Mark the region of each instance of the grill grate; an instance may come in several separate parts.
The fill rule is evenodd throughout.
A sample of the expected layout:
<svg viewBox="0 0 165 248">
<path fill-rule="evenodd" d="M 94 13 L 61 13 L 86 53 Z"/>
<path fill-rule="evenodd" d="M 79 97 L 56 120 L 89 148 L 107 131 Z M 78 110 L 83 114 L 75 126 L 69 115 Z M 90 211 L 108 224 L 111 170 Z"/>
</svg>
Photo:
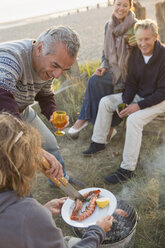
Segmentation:
<svg viewBox="0 0 165 248">
<path fill-rule="evenodd" d="M 117 208 L 124 210 L 128 215 L 128 217 L 124 217 L 114 213 L 113 216 L 115 219 L 116 220 L 113 224 L 110 231 L 106 233 L 106 238 L 104 242 L 105 243 L 112 243 L 117 242 L 123 239 L 129 235 L 133 228 L 135 224 L 137 219 L 136 212 L 133 207 L 131 207 L 125 202 L 121 200 L 119 202 L 118 200 Z"/>
<path fill-rule="evenodd" d="M 124 239 L 125 238 L 131 233 L 133 229 L 136 224 L 137 220 L 137 214 L 134 208 L 130 206 L 126 202 L 122 200 L 118 200 L 117 204 L 117 208 L 124 210 L 128 215 L 128 217 L 124 217 L 114 213 L 113 216 L 115 219 L 115 221 L 114 221 L 110 231 L 108 233 L 107 231 L 106 237 L 103 243 L 104 244 L 109 244 L 117 242 Z M 76 228 L 74 227 L 73 229 L 76 235 L 81 238 L 85 232 L 87 230 L 84 228 Z"/>
</svg>

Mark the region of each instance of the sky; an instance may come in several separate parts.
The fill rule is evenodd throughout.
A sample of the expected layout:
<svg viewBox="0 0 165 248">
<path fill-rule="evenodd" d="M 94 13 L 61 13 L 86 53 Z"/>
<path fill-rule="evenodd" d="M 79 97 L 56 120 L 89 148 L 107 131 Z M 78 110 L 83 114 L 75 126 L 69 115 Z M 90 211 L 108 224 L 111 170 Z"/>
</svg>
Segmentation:
<svg viewBox="0 0 165 248">
<path fill-rule="evenodd" d="M 0 23 L 8 22 L 16 20 L 43 15 L 62 11 L 74 9 L 81 8 L 88 6 L 93 6 L 97 4 L 98 3 L 102 4 L 107 2 L 107 0 L 56 0 L 3 0 L 2 2 L 1 0 L 0 11 Z"/>
</svg>

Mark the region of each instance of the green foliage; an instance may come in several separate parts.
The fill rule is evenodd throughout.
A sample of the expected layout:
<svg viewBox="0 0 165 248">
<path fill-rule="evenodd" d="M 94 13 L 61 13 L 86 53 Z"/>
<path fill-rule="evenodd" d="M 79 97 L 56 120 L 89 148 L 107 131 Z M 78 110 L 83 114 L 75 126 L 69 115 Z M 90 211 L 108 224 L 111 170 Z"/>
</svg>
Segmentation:
<svg viewBox="0 0 165 248">
<path fill-rule="evenodd" d="M 84 80 L 73 80 L 71 81 L 72 85 L 72 87 L 61 93 L 57 95 L 56 96 L 56 102 L 59 110 L 66 110 L 67 112 L 67 114 L 70 118 L 70 123 L 74 123 L 74 122 L 77 118 L 78 115 L 80 111 L 84 96 L 86 85 L 87 82 L 89 77 L 91 76 L 100 65 L 100 61 L 95 61 L 88 63 L 88 61 L 86 61 L 85 65 L 79 65 L 80 70 L 80 74 L 84 73 L 84 71 L 88 75 L 86 79 Z M 61 84 L 61 79 L 54 79 L 53 84 L 53 89 L 57 90 L 60 88 Z M 67 77 L 66 74 L 65 77 Z"/>
<path fill-rule="evenodd" d="M 85 72 L 87 73 L 89 79 L 90 76 L 92 76 L 96 69 L 100 67 L 100 61 L 99 60 L 90 62 L 86 61 L 85 64 L 81 64 L 79 65 L 80 73 L 81 74 Z M 58 88 L 60 88 L 63 81 L 69 79 L 70 77 L 68 73 L 66 71 L 63 76 L 62 76 L 58 79 L 54 79 L 52 85 L 53 90 L 56 91 L 60 89 Z"/>
<path fill-rule="evenodd" d="M 86 86 L 86 82 L 84 82 L 79 80 L 73 83 L 75 84 L 70 88 L 65 91 L 61 92 L 60 94 L 56 95 L 56 102 L 59 110 L 66 110 L 67 114 L 68 115 L 70 119 L 70 123 L 74 123 L 74 122 L 77 118 L 78 115 L 80 111 L 84 96 L 84 94 Z"/>
<path fill-rule="evenodd" d="M 96 69 L 99 68 L 101 63 L 100 60 L 96 60 L 98 61 L 93 61 L 89 63 L 88 61 L 84 62 L 86 63 L 82 65 L 79 65 L 80 71 L 80 73 L 86 72 L 88 76 L 88 77 L 92 76 Z"/>
<path fill-rule="evenodd" d="M 60 87 L 61 85 L 61 81 L 57 79 L 54 79 L 52 83 L 52 85 L 53 91 L 57 91 Z"/>
</svg>

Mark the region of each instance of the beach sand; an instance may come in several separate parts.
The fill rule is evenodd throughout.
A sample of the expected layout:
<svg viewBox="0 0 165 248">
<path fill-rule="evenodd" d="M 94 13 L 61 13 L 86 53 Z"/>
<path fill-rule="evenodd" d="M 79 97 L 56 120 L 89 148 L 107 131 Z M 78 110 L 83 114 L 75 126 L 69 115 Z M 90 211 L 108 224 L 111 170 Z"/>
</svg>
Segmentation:
<svg viewBox="0 0 165 248">
<path fill-rule="evenodd" d="M 36 38 L 41 32 L 50 27 L 54 25 L 67 25 L 74 29 L 74 30 L 78 32 L 81 42 L 81 47 L 79 53 L 79 63 L 83 63 L 86 61 L 96 60 L 101 58 L 102 50 L 103 46 L 104 32 L 104 28 L 105 24 L 111 16 L 113 8 L 112 5 L 108 7 L 91 9 L 87 11 L 81 12 L 59 17 L 54 17 L 53 15 L 49 15 L 33 18 L 27 19 L 13 23 L 1 24 L 0 29 L 1 34 L 0 37 L 0 42 L 20 39 L 27 38 Z M 159 0 L 141 0 L 140 2 L 144 8 L 146 6 L 146 17 L 149 18 L 155 19 L 155 4 Z"/>
</svg>

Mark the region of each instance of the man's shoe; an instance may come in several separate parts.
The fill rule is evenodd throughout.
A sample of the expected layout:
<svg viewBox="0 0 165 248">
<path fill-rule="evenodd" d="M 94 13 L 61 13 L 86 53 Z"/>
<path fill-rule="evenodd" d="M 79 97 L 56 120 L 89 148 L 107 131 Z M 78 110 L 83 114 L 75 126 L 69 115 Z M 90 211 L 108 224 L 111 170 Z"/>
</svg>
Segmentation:
<svg viewBox="0 0 165 248">
<path fill-rule="evenodd" d="M 97 153 L 105 149 L 105 144 L 103 144 L 92 142 L 90 145 L 89 149 L 83 152 L 84 157 L 85 156 L 89 156 L 93 154 Z"/>
<path fill-rule="evenodd" d="M 109 175 L 104 177 L 104 181 L 107 183 L 112 184 L 122 183 L 120 182 L 125 181 L 133 177 L 134 173 L 133 171 L 127 170 L 120 168 L 114 173 L 110 174 Z"/>
<path fill-rule="evenodd" d="M 71 184 L 80 188 L 84 188 L 85 186 L 85 184 L 81 181 L 78 179 L 71 177 L 70 176 L 68 182 Z"/>
</svg>

